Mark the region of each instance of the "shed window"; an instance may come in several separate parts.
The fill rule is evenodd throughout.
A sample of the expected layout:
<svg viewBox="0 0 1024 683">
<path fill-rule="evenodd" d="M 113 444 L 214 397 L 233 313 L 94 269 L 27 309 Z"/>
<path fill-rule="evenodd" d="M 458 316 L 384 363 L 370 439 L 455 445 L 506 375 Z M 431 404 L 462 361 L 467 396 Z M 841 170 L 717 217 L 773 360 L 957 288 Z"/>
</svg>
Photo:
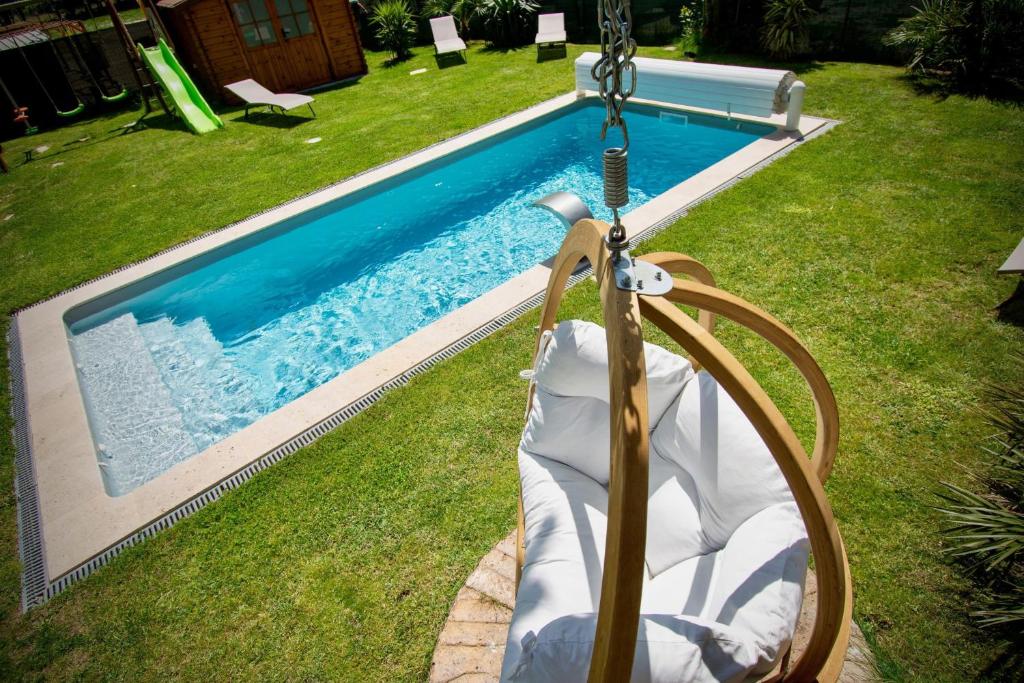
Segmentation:
<svg viewBox="0 0 1024 683">
<path fill-rule="evenodd" d="M 307 0 L 275 0 L 275 5 L 285 39 L 308 35 L 314 33 L 314 27 L 307 6 Z"/>
<path fill-rule="evenodd" d="M 266 0 L 234 0 L 231 4 L 234 16 L 247 46 L 255 47 L 277 43 L 276 35 L 270 19 Z"/>
</svg>

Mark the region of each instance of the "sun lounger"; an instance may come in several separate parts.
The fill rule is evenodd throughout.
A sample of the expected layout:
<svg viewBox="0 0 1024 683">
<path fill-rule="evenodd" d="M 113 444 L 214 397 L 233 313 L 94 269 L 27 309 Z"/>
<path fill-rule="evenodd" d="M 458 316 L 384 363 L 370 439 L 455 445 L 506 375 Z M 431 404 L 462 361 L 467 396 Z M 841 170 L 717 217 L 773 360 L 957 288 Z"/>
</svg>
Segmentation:
<svg viewBox="0 0 1024 683">
<path fill-rule="evenodd" d="M 430 19 L 430 25 L 433 36 L 436 55 L 441 55 L 456 52 L 463 52 L 463 57 L 467 47 L 464 41 L 459 37 L 453 17 L 449 15 Z"/>
<path fill-rule="evenodd" d="M 313 116 L 317 116 L 312 107 L 313 97 L 306 95 L 290 93 L 277 94 L 272 92 L 251 78 L 245 80 L 225 85 L 226 89 L 245 102 L 245 117 L 249 116 L 249 108 L 255 106 L 266 106 L 272 111 L 276 108 L 282 113 L 288 110 L 304 105 L 308 106 Z"/>
</svg>

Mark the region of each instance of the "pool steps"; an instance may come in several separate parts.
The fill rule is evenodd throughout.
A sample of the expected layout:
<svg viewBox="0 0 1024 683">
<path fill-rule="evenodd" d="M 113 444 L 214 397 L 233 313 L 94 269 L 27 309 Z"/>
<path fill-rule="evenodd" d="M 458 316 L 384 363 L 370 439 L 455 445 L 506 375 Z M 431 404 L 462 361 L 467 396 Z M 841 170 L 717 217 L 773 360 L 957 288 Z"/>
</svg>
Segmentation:
<svg viewBox="0 0 1024 683">
<path fill-rule="evenodd" d="M 145 340 L 133 315 L 126 314 L 74 337 L 73 346 L 79 372 L 90 380 L 83 383 L 83 394 L 88 410 L 104 418 L 96 421 L 94 435 L 100 467 L 108 493 L 116 496 L 131 489 L 124 484 L 145 476 L 152 468 L 150 460 L 182 461 L 196 453 L 197 449 L 146 345 Z"/>
</svg>

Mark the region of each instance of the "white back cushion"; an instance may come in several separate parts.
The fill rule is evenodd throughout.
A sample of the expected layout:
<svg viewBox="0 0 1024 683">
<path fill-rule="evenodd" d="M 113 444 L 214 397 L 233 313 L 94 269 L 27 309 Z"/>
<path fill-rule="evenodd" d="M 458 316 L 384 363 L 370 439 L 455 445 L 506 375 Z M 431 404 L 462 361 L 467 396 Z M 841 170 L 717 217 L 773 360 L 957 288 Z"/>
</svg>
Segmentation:
<svg viewBox="0 0 1024 683">
<path fill-rule="evenodd" d="M 773 457 L 752 425 L 733 400 L 707 372 L 700 372 L 684 389 L 651 436 L 652 450 L 665 462 L 673 464 L 692 478 L 692 484 L 684 477 L 668 478 L 651 498 L 659 504 L 648 512 L 647 558 L 650 570 L 655 575 L 670 566 L 694 556 L 722 549 L 739 526 L 755 514 L 774 504 L 792 502 L 792 494 Z M 688 515 L 694 507 L 699 517 L 699 534 L 693 534 Z M 663 478 L 655 466 L 652 470 L 652 487 Z"/>
<path fill-rule="evenodd" d="M 564 321 L 556 327 L 538 365 L 535 396 L 521 443 L 523 450 L 559 461 L 584 473 L 603 485 L 608 484 L 610 438 L 607 342 L 604 329 L 592 323 L 580 321 Z M 680 357 L 652 344 L 645 344 L 650 425 L 652 429 L 693 374 L 690 364 Z"/>
</svg>

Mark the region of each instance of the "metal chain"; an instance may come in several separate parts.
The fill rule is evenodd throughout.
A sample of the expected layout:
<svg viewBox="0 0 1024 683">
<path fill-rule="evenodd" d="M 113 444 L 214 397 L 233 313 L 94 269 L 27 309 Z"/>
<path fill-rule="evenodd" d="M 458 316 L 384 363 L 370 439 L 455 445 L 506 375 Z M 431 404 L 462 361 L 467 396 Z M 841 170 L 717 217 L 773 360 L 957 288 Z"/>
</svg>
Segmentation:
<svg viewBox="0 0 1024 683">
<path fill-rule="evenodd" d="M 630 37 L 631 15 L 629 0 L 598 0 L 598 19 L 600 30 L 601 56 L 592 68 L 591 75 L 598 83 L 600 96 L 605 100 L 606 116 L 601 132 L 601 140 L 605 139 L 609 127 L 622 127 L 624 141 L 622 149 L 628 149 L 629 139 L 622 113 L 626 100 L 633 95 L 636 85 L 636 66 L 632 61 L 637 49 L 635 41 Z"/>
<path fill-rule="evenodd" d="M 609 128 L 622 128 L 623 146 L 608 148 L 603 152 L 603 162 L 605 203 L 613 212 L 613 222 L 608 237 L 609 245 L 619 249 L 626 248 L 625 230 L 621 223 L 618 210 L 628 204 L 628 156 L 629 138 L 626 123 L 622 115 L 626 101 L 634 93 L 636 86 L 636 67 L 632 60 L 636 52 L 636 42 L 630 37 L 631 19 L 629 0 L 598 0 L 598 20 L 600 28 L 601 56 L 592 68 L 591 75 L 598 84 L 600 97 L 605 101 L 606 114 L 601 131 L 601 140 L 605 139 Z"/>
</svg>

